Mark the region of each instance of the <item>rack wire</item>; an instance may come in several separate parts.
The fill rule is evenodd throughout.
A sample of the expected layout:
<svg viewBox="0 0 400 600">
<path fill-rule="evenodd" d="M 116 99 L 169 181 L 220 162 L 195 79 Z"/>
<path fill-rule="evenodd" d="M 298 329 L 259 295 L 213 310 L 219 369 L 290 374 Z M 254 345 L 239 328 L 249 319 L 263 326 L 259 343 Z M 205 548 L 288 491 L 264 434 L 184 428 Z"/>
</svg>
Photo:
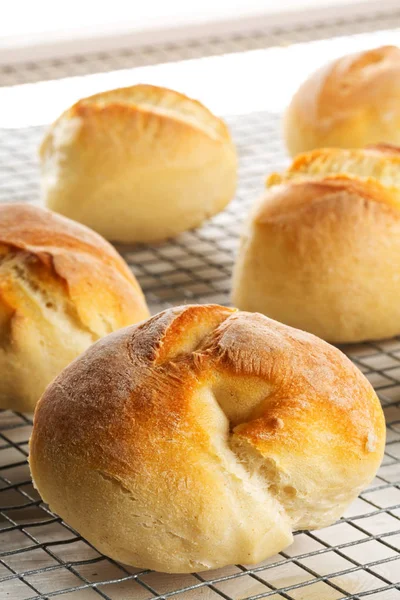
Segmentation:
<svg viewBox="0 0 400 600">
<path fill-rule="evenodd" d="M 378 600 L 400 600 L 400 337 L 382 342 L 348 346 L 343 349 L 371 382 L 381 399 L 387 422 L 387 440 L 384 461 L 374 481 L 360 496 L 338 523 L 320 531 L 295 533 L 294 545 L 257 566 L 237 565 L 206 573 L 174 576 L 124 566 L 102 555 L 42 502 L 32 485 L 27 460 L 32 416 L 8 411 L 0 412 L 0 600 L 44 600 L 59 596 L 73 600 L 83 600 L 101 597 L 107 600 L 165 600 L 176 597 L 180 600 L 255 600 L 263 598 L 302 600 L 369 599 Z M 228 120 L 240 154 L 240 185 L 236 198 L 226 210 L 201 228 L 160 244 L 119 249 L 137 276 L 153 312 L 168 306 L 190 301 L 229 304 L 230 277 L 242 221 L 251 203 L 260 192 L 265 174 L 284 165 L 285 157 L 279 134 L 280 114 L 263 111 L 231 116 Z M 391 36 L 399 34 L 400 14 L 389 17 L 265 35 L 261 31 L 252 36 L 177 47 L 151 50 L 151 62 L 183 59 L 217 52 L 237 52 L 252 48 L 360 32 L 374 43 L 374 29 L 391 30 Z M 38 201 L 36 147 L 43 133 L 43 127 L 0 129 L 0 201 Z M 3 85 L 70 76 L 80 64 L 84 73 L 126 67 L 130 53 L 110 54 L 32 66 L 25 65 L 18 71 L 0 69 Z M 130 65 L 143 64 L 147 50 L 138 58 L 136 49 Z"/>
</svg>

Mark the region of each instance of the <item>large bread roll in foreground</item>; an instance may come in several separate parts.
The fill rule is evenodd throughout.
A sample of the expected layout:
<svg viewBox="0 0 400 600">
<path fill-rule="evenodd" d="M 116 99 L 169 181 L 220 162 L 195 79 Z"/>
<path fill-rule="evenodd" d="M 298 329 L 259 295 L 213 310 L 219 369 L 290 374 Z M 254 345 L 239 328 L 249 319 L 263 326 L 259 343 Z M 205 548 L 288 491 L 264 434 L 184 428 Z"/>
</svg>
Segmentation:
<svg viewBox="0 0 400 600">
<path fill-rule="evenodd" d="M 30 464 L 34 481 L 45 502 L 99 550 L 117 560 L 140 567 L 172 572 L 202 571 L 233 563 L 257 563 L 292 543 L 292 530 L 323 527 L 335 521 L 364 486 L 372 479 L 380 463 L 384 447 L 385 428 L 381 406 L 369 382 L 341 352 L 312 335 L 288 327 L 262 316 L 213 305 L 180 307 L 167 310 L 141 324 L 121 330 L 96 343 L 64 371 L 47 390 L 37 406 L 30 446 Z"/>
<path fill-rule="evenodd" d="M 299 156 L 283 175 L 273 174 L 268 181 L 269 188 L 253 210 L 244 232 L 235 269 L 233 285 L 233 303 L 243 310 L 258 311 L 288 324 L 311 332 L 331 342 L 350 342 L 391 337 L 400 333 L 400 149 L 387 145 L 358 150 L 322 149 Z"/>
<path fill-rule="evenodd" d="M 237 168 L 236 151 L 225 124 L 198 102 L 174 91 L 148 85 L 137 85 L 132 87 L 108 91 L 81 100 L 64 113 L 52 126 L 41 147 L 43 194 L 48 207 L 89 226 L 110 240 L 124 242 L 146 242 L 163 239 L 199 225 L 206 219 L 222 210 L 233 197 L 236 188 Z"/>
<path fill-rule="evenodd" d="M 47 385 L 63 368 L 97 339 L 117 329 L 146 318 L 149 314 L 140 288 L 124 261 L 106 241 L 85 227 L 41 208 L 24 204 L 0 204 L 0 408 L 10 408 L 21 411 L 31 411 Z"/>
<path fill-rule="evenodd" d="M 400 49 L 393 46 L 382 47 L 345 56 L 318 70 L 305 81 L 294 96 L 285 116 L 284 125 L 286 144 L 291 155 L 321 147 L 359 148 L 372 143 L 386 142 L 400 144 Z"/>
</svg>

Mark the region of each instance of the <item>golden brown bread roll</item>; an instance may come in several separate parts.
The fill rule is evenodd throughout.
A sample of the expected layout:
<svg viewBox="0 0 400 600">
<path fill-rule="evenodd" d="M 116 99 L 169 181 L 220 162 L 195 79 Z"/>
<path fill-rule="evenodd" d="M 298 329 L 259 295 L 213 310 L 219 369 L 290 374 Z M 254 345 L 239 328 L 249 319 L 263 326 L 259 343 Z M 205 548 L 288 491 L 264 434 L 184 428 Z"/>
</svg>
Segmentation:
<svg viewBox="0 0 400 600">
<path fill-rule="evenodd" d="M 386 46 L 345 56 L 318 70 L 305 81 L 294 96 L 284 118 L 284 135 L 289 152 L 293 156 L 299 153 L 322 147 L 359 148 L 372 143 L 386 142 L 400 144 L 400 49 L 393 46 Z"/>
<path fill-rule="evenodd" d="M 389 337 L 400 333 L 400 197 L 400 149 L 386 145 L 357 150 L 323 149 L 300 155 L 282 175 L 274 174 L 269 177 L 267 191 L 254 208 L 245 229 L 235 268 L 233 284 L 233 303 L 241 309 L 260 312 L 288 324 L 311 332 L 331 342 L 351 342 Z"/>
<path fill-rule="evenodd" d="M 123 242 L 145 242 L 163 239 L 199 225 L 205 220 L 223 209 L 234 196 L 237 176 L 237 160 L 235 148 L 225 124 L 198 102 L 174 91 L 148 85 L 137 85 L 131 87 L 104 92 L 81 100 L 64 113 L 51 127 L 41 147 L 42 185 L 45 202 L 49 208 L 85 224 L 111 240 Z"/>
<path fill-rule="evenodd" d="M 370 384 L 344 354 L 317 338 L 264 317 L 214 305 L 180 307 L 167 310 L 141 324 L 116 332 L 93 345 L 53 382 L 37 405 L 30 447 L 30 464 L 34 481 L 44 501 L 100 551 L 127 564 L 169 572 L 201 571 L 233 563 L 257 563 L 292 543 L 292 530 L 323 527 L 335 521 L 366 484 L 372 479 L 380 463 L 384 447 L 385 427 L 381 406 Z"/>
<path fill-rule="evenodd" d="M 105 240 L 85 227 L 41 208 L 24 204 L 0 204 L 0 408 L 10 408 L 21 411 L 31 411 L 47 385 L 63 368 L 97 339 L 119 328 L 146 318 L 149 313 L 141 290 L 134 277 L 120 256 Z"/>
</svg>

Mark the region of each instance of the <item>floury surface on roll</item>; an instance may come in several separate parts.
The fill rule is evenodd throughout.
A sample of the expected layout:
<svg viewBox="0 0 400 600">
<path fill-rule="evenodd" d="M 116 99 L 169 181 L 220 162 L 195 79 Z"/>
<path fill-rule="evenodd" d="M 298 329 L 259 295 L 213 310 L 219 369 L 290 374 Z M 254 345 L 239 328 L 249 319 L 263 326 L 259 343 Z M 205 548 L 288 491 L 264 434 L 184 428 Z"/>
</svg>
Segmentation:
<svg viewBox="0 0 400 600">
<path fill-rule="evenodd" d="M 64 113 L 51 127 L 41 147 L 42 189 L 45 202 L 49 208 L 89 226 L 110 240 L 129 243 L 161 240 L 198 226 L 206 219 L 221 211 L 234 196 L 237 176 L 237 160 L 235 148 L 226 125 L 200 103 L 173 90 L 147 85 L 137 85 L 105 92 L 81 100 Z"/>
<path fill-rule="evenodd" d="M 286 112 L 284 120 L 284 135 L 289 152 L 293 156 L 299 153 L 323 147 L 359 148 L 369 144 L 374 144 L 382 142 L 400 144 L 400 49 L 394 46 L 385 46 L 345 56 L 323 67 L 310 76 L 301 86 L 293 98 Z"/>
<path fill-rule="evenodd" d="M 109 243 L 87 228 L 46 210 L 28 204 L 0 204 L 0 407 L 21 411 L 33 411 L 35 404 L 50 381 L 68 364 L 97 339 L 117 329 L 147 318 L 149 314 L 141 289 L 126 264 Z"/>
<path fill-rule="evenodd" d="M 322 149 L 299 155 L 283 174 L 274 174 L 269 177 L 265 194 L 255 205 L 244 229 L 233 277 L 233 303 L 242 310 L 257 311 L 290 325 L 313 333 L 331 342 L 340 343 L 388 338 L 400 334 L 400 185 L 400 148 L 388 145 L 380 145 L 358 150 Z"/>
<path fill-rule="evenodd" d="M 270 320 L 264 316 L 212 305 L 171 308 L 144 322 L 112 334 L 95 344 L 73 363 L 49 386 L 36 408 L 30 448 L 30 464 L 34 482 L 45 502 L 93 545 L 111 558 L 139 567 L 171 572 L 203 571 L 234 563 L 256 563 L 290 545 L 293 530 L 325 527 L 340 517 L 347 506 L 373 478 L 383 455 L 385 427 L 381 406 L 371 385 L 345 355 L 314 336 Z"/>
</svg>

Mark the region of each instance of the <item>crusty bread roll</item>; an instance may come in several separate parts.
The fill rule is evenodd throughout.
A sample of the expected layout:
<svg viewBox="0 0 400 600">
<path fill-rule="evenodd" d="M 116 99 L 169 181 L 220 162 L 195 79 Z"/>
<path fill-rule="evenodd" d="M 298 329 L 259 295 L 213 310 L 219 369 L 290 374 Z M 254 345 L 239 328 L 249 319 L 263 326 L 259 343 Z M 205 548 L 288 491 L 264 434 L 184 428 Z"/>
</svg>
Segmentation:
<svg viewBox="0 0 400 600">
<path fill-rule="evenodd" d="M 31 411 L 47 385 L 63 368 L 97 339 L 117 329 L 146 318 L 149 314 L 140 288 L 124 261 L 106 241 L 85 227 L 41 208 L 24 204 L 0 204 L 0 408 L 10 408 L 21 411 Z"/>
<path fill-rule="evenodd" d="M 323 527 L 333 522 L 373 477 L 381 461 L 384 445 L 385 427 L 381 406 L 369 382 L 344 354 L 315 337 L 261 316 L 214 305 L 173 307 L 138 325 L 121 330 L 96 343 L 72 364 L 49 386 L 36 408 L 30 448 L 30 464 L 34 482 L 45 502 L 101 552 L 127 564 L 169 572 L 201 571 L 233 563 L 257 563 L 292 543 L 292 530 Z"/>
<path fill-rule="evenodd" d="M 41 147 L 42 187 L 44 198 L 48 207 L 64 215 L 86 224 L 110 240 L 124 242 L 147 242 L 167 238 L 199 225 L 206 219 L 222 210 L 233 197 L 236 188 L 237 160 L 235 148 L 225 124 L 198 102 L 174 91 L 148 85 L 137 85 L 132 87 L 108 91 L 81 100 L 64 113 L 51 127 Z"/>
<path fill-rule="evenodd" d="M 284 118 L 284 134 L 289 152 L 293 156 L 299 153 L 322 147 L 360 148 L 368 144 L 383 142 L 400 144 L 400 49 L 392 45 L 345 56 L 318 70 L 305 81 L 294 96 Z"/>
<path fill-rule="evenodd" d="M 243 310 L 258 311 L 292 326 L 309 331 L 331 342 L 352 342 L 390 337 L 400 332 L 400 148 L 385 145 L 356 150 L 323 149 L 300 155 L 283 175 L 274 174 L 269 177 L 267 192 L 255 206 L 244 231 L 234 273 L 233 303 Z"/>
</svg>

